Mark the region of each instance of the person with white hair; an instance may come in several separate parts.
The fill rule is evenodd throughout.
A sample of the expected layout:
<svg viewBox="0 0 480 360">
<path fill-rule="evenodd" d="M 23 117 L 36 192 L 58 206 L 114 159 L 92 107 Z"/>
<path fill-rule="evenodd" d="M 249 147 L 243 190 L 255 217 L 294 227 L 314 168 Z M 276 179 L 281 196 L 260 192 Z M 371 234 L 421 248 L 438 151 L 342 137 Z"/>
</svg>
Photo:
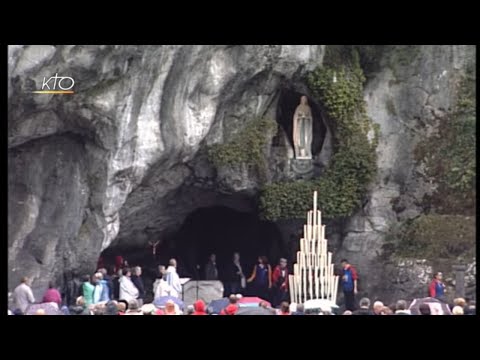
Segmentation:
<svg viewBox="0 0 480 360">
<path fill-rule="evenodd" d="M 452 310 L 452 315 L 464 315 L 464 311 L 462 307 L 457 305 L 458 306 L 454 306 Z"/>
<path fill-rule="evenodd" d="M 164 315 L 183 315 L 179 308 L 180 307 L 171 300 L 168 300 L 165 305 Z"/>
<path fill-rule="evenodd" d="M 380 301 L 375 301 L 373 305 L 373 314 L 376 315 L 381 315 L 382 309 L 384 308 L 384 304 Z"/>
</svg>

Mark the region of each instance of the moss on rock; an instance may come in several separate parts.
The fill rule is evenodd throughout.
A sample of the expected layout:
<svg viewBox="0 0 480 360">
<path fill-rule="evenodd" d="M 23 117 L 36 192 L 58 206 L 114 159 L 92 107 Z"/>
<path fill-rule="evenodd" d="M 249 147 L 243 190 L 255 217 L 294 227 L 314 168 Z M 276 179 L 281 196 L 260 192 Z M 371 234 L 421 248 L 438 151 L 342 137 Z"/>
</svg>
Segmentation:
<svg viewBox="0 0 480 360">
<path fill-rule="evenodd" d="M 470 68 L 460 82 L 458 88 L 456 106 L 445 118 L 440 120 L 436 132 L 425 140 L 419 143 L 415 150 L 415 157 L 418 164 L 424 163 L 426 179 L 438 184 L 437 190 L 431 195 L 424 197 L 424 203 L 431 206 L 440 213 L 473 215 L 475 211 L 476 183 L 476 133 L 475 74 Z"/>
<path fill-rule="evenodd" d="M 471 258 L 475 256 L 475 236 L 476 222 L 475 217 L 471 216 L 430 214 L 432 215 L 423 215 L 413 221 L 404 225 L 402 231 L 397 234 L 395 253 L 400 256 L 423 258 L 434 260 L 440 258 L 444 259 L 463 258 Z"/>
<path fill-rule="evenodd" d="M 255 166 L 263 170 L 266 168 L 265 147 L 270 139 L 269 134 L 277 125 L 275 121 L 266 118 L 249 120 L 245 127 L 238 133 L 234 136 L 232 140 L 226 143 L 213 145 L 208 148 L 208 156 L 210 161 L 218 168 L 228 166 L 233 166 L 243 164 L 250 166 Z"/>
</svg>

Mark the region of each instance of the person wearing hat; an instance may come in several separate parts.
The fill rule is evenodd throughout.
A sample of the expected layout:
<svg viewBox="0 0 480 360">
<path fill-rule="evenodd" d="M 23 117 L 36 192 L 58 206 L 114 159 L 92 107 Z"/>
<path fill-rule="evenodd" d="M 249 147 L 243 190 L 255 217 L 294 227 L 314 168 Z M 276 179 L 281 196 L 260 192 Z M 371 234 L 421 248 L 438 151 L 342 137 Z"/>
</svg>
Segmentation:
<svg viewBox="0 0 480 360">
<path fill-rule="evenodd" d="M 206 310 L 206 306 L 204 301 L 200 299 L 201 300 L 197 300 L 194 304 L 194 308 L 195 310 L 192 315 L 207 315 Z"/>
<path fill-rule="evenodd" d="M 235 315 L 238 310 L 238 306 L 234 304 L 230 304 L 224 309 L 220 315 Z"/>
</svg>

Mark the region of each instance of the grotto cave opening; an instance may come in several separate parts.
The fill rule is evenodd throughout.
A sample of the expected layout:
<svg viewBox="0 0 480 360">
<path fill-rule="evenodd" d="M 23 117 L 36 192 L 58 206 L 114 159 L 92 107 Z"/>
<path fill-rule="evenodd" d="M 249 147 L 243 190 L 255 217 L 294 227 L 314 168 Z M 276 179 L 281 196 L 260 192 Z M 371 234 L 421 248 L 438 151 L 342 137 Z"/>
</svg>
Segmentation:
<svg viewBox="0 0 480 360">
<path fill-rule="evenodd" d="M 224 205 L 213 205 L 197 208 L 188 214 L 182 224 L 173 232 L 167 232 L 157 237 L 162 240 L 156 248 L 156 254 L 153 256 L 152 247 L 148 245 L 142 247 L 113 244 L 102 252 L 101 258 L 111 266 L 116 255 L 122 255 L 128 262 L 129 266 L 140 265 L 143 269 L 143 276 L 146 288 L 153 284 L 158 264 L 167 265 L 170 258 L 177 258 L 177 269 L 180 276 L 203 280 L 205 276 L 204 268 L 210 254 L 215 253 L 217 258 L 217 265 L 220 280 L 224 280 L 225 268 L 231 260 L 234 252 L 240 252 L 242 267 L 248 277 L 258 256 L 266 255 L 272 264 L 276 263 L 280 257 L 288 256 L 288 251 L 282 240 L 282 234 L 275 223 L 261 220 L 255 211 L 240 211 Z"/>
<path fill-rule="evenodd" d="M 293 119 L 295 111 L 300 102 L 300 98 L 305 94 L 289 89 L 281 89 L 277 109 L 277 114 L 276 118 L 278 122 L 284 130 L 287 135 L 290 145 L 293 149 Z M 309 105 L 311 108 L 313 119 L 313 128 L 312 151 L 313 156 L 318 155 L 321 151 L 325 138 L 327 130 L 322 114 L 320 105 L 311 98 L 307 96 Z"/>
<path fill-rule="evenodd" d="M 172 252 L 174 257 L 178 258 L 183 267 L 186 276 L 202 279 L 204 278 L 204 268 L 210 254 L 216 254 L 220 280 L 222 280 L 225 267 L 231 260 L 234 252 L 239 252 L 241 256 L 241 262 L 247 274 L 253 266 L 258 256 L 265 255 L 272 261 L 277 261 L 278 257 L 285 256 L 285 250 L 282 245 L 280 231 L 274 223 L 267 221 L 261 221 L 256 214 L 249 212 L 243 212 L 224 206 L 213 206 L 198 209 L 188 215 L 178 232 L 174 235 Z"/>
</svg>

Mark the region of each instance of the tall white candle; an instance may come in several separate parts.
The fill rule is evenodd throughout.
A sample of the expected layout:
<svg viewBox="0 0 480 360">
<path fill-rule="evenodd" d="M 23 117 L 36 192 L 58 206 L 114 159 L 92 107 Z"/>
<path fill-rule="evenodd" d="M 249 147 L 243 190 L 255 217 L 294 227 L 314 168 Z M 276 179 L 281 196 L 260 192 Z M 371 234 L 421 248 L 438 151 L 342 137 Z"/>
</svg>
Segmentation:
<svg viewBox="0 0 480 360">
<path fill-rule="evenodd" d="M 290 299 L 291 302 L 295 302 L 294 279 L 294 278 L 293 274 L 290 274 L 288 278 L 289 289 Z"/>
<path fill-rule="evenodd" d="M 309 268 L 309 289 L 310 299 L 313 299 L 313 270 L 311 265 Z"/>
<path fill-rule="evenodd" d="M 335 288 L 335 281 L 334 270 L 334 266 L 335 265 L 331 264 L 331 269 L 330 274 L 331 272 L 332 286 L 332 301 L 333 299 L 333 295 L 335 291 L 334 286 Z"/>
<path fill-rule="evenodd" d="M 303 279 L 303 297 L 306 301 L 307 291 L 307 276 L 306 259 L 303 259 L 303 263 L 304 265 L 302 270 L 303 276 L 302 281 Z"/>
<path fill-rule="evenodd" d="M 329 283 L 331 283 L 330 279 L 331 281 L 329 274 L 328 267 L 325 269 L 327 270 L 326 273 L 326 280 L 327 284 L 326 289 L 326 298 L 329 299 L 330 293 L 330 288 L 331 284 Z"/>
</svg>

